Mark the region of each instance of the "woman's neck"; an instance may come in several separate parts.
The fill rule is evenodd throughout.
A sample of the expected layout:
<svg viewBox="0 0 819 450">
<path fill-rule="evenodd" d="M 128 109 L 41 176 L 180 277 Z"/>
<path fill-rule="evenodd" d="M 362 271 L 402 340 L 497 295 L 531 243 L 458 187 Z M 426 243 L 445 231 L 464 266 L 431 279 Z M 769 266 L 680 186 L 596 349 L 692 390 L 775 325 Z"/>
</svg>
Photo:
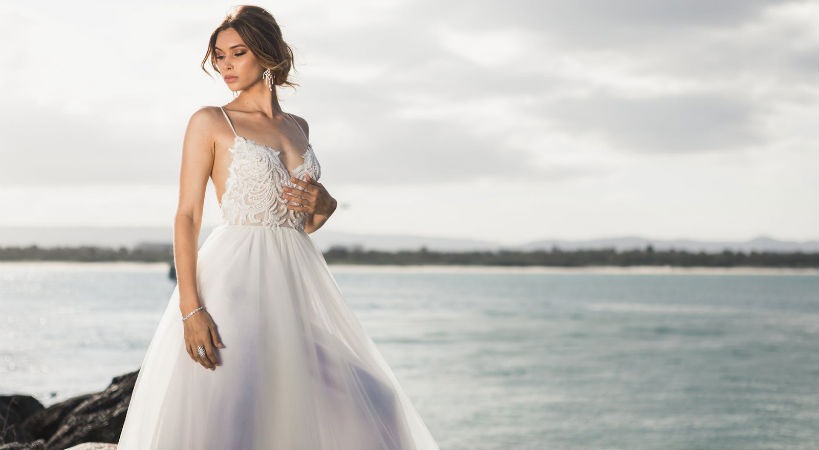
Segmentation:
<svg viewBox="0 0 819 450">
<path fill-rule="evenodd" d="M 270 118 L 283 114 L 283 111 L 278 101 L 276 88 L 272 91 L 267 88 L 266 84 L 260 82 L 241 92 L 233 101 L 229 103 L 232 109 L 248 112 L 259 112 Z"/>
</svg>

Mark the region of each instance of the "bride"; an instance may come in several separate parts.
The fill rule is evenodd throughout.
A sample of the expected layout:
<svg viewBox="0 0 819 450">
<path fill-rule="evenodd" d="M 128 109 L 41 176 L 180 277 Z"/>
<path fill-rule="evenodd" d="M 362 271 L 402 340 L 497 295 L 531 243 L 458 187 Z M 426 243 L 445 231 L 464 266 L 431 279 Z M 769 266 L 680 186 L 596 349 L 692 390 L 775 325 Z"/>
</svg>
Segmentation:
<svg viewBox="0 0 819 450">
<path fill-rule="evenodd" d="M 391 370 L 347 304 L 320 251 L 309 236 L 331 217 L 337 204 L 320 182 L 321 168 L 309 140 L 307 121 L 280 109 L 276 87 L 295 84 L 287 80 L 294 58 L 273 16 L 262 8 L 242 5 L 233 10 L 212 33 L 202 67 L 209 61 L 231 90 L 240 94 L 224 107 L 201 107 L 189 120 L 183 143 L 178 206 L 174 226 L 174 254 L 178 281 L 146 351 L 130 401 L 118 446 L 118 450 L 407 449 L 438 450 L 437 444 Z M 216 191 L 222 220 L 197 250 L 206 187 L 209 177 Z"/>
</svg>

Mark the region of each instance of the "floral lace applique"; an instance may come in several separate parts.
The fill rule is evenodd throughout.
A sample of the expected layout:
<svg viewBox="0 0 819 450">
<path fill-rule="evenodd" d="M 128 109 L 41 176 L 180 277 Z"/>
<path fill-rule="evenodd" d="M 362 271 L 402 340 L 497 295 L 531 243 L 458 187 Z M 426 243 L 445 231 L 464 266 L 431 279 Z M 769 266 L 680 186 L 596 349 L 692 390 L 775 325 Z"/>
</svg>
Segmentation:
<svg viewBox="0 0 819 450">
<path fill-rule="evenodd" d="M 228 170 L 228 176 L 221 204 L 222 222 L 228 224 L 282 226 L 303 230 L 308 213 L 288 209 L 283 196 L 283 186 L 295 187 L 297 185 L 290 181 L 290 174 L 279 157 L 280 151 L 237 135 L 233 145 L 229 150 L 233 154 Z M 303 156 L 304 162 L 294 169 L 292 176 L 303 180 L 303 173 L 309 173 L 312 179 L 318 180 L 320 176 L 320 165 L 308 143 L 307 151 Z"/>
</svg>

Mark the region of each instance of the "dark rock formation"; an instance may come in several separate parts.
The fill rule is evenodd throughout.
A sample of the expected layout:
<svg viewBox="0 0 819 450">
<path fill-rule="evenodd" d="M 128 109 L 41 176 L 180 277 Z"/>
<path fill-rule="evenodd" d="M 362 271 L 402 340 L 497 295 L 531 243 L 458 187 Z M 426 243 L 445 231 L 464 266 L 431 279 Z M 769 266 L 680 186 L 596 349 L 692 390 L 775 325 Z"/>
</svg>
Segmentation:
<svg viewBox="0 0 819 450">
<path fill-rule="evenodd" d="M 33 397 L 25 395 L 13 395 L 9 396 L 0 396 L 0 444 L 11 442 L 28 442 L 36 439 L 33 435 L 26 430 L 22 423 L 26 418 L 45 409 L 43 405 Z"/>
<path fill-rule="evenodd" d="M 132 392 L 138 375 L 138 371 L 113 378 L 111 384 L 102 392 L 77 396 L 45 408 L 41 403 L 32 397 L 22 395 L 0 396 L 0 450 L 61 450 L 87 442 L 106 443 L 116 443 L 119 439 Z"/>
<path fill-rule="evenodd" d="M 46 442 L 41 439 L 35 441 L 26 443 L 16 442 L 0 445 L 0 450 L 46 450 L 45 443 Z"/>
<path fill-rule="evenodd" d="M 25 428 L 29 431 L 34 438 L 48 441 L 50 437 L 54 435 L 62 423 L 75 408 L 94 394 L 83 394 L 60 402 L 27 417 L 24 423 Z"/>
</svg>

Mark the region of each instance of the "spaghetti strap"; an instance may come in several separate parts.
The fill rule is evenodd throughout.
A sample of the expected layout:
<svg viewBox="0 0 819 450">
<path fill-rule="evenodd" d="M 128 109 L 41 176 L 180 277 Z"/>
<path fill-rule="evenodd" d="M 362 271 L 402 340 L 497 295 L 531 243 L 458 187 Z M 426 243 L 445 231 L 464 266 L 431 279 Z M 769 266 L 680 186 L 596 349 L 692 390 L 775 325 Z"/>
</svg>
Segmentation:
<svg viewBox="0 0 819 450">
<path fill-rule="evenodd" d="M 231 128 L 232 132 L 233 130 L 234 135 L 238 136 L 234 127 L 229 117 L 224 109 L 221 106 L 219 107 L 226 119 Z"/>
<path fill-rule="evenodd" d="M 289 113 L 286 114 L 296 123 L 296 124 L 304 136 L 308 141 L 309 144 L 309 139 L 305 133 L 303 129 L 296 119 Z"/>
</svg>

